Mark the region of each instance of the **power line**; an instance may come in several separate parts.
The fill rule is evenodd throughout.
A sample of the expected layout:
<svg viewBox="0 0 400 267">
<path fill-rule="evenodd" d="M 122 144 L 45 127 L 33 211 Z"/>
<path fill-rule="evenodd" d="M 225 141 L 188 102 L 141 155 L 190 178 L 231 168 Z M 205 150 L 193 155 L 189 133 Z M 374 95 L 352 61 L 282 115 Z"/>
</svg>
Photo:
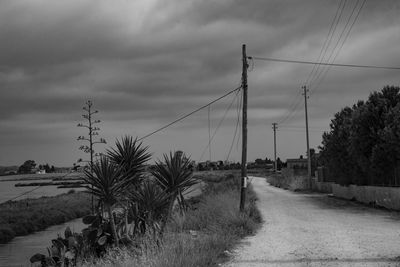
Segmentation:
<svg viewBox="0 0 400 267">
<path fill-rule="evenodd" d="M 236 92 L 236 94 L 229 105 L 220 121 L 219 122 L 210 139 L 210 136 L 209 138 L 209 142 L 208 144 L 203 151 L 200 157 L 199 162 L 201 161 L 207 149 L 211 144 L 211 143 L 216 135 L 217 132 L 225 119 L 227 114 L 231 108 L 238 95 L 239 92 Z"/>
<path fill-rule="evenodd" d="M 357 12 L 349 28 L 348 27 L 349 24 L 354 13 L 358 6 L 358 4 L 360 0 L 357 0 L 357 1 L 354 6 L 338 39 L 327 60 L 328 63 L 334 63 L 349 35 L 351 30 L 353 27 L 364 5 L 366 0 L 362 3 Z M 320 85 L 326 76 L 331 67 L 332 66 L 328 66 L 327 68 L 320 72 L 313 82 L 317 81 L 322 73 L 322 77 L 315 88 Z M 337 48 L 339 44 L 342 39 L 343 35 L 346 31 L 347 29 L 347 32 L 341 43 L 341 44 L 338 50 Z M 331 61 L 331 59 L 333 55 L 333 59 Z"/>
<path fill-rule="evenodd" d="M 238 129 L 240 124 L 240 117 L 241 105 L 242 101 L 240 100 L 243 98 L 237 98 L 237 119 L 234 134 L 230 147 L 226 160 L 227 161 L 228 161 L 234 145 L 237 134 Z M 238 142 L 240 138 L 240 135 L 239 135 Z M 240 134 L 240 132 L 239 130 L 239 134 Z"/>
<path fill-rule="evenodd" d="M 229 95 L 238 90 L 240 90 L 241 86 L 238 87 L 232 90 L 220 97 L 201 107 L 200 107 L 193 111 L 187 114 L 182 116 L 179 118 L 152 132 L 138 139 L 138 141 L 140 141 L 149 137 L 155 134 L 182 120 L 190 116 L 207 107 L 218 101 L 223 98 Z"/>
<path fill-rule="evenodd" d="M 297 114 L 299 105 L 302 101 L 301 101 L 302 99 L 298 97 L 302 95 L 299 93 L 298 93 L 296 98 L 297 100 L 290 110 L 290 111 L 286 113 L 287 114 L 283 117 L 284 118 L 280 120 L 276 123 L 280 124 L 286 121 L 292 117 L 293 116 Z"/>
<path fill-rule="evenodd" d="M 323 56 L 319 62 L 320 63 L 322 63 L 325 59 L 325 57 L 331 44 L 333 38 L 335 34 L 337 27 L 339 24 L 345 8 L 347 1 L 348 0 L 344 0 L 343 5 L 340 11 L 340 13 L 334 27 L 332 34 L 329 39 L 329 45 L 325 47 L 325 49 L 323 55 Z M 309 84 L 313 83 L 315 80 L 319 78 L 322 72 L 324 72 L 325 68 L 324 70 L 325 65 L 321 67 L 321 65 L 322 64 L 318 64 L 317 70 L 309 82 Z M 335 48 L 331 51 L 330 57 L 335 49 Z M 328 63 L 332 63 L 334 62 L 329 62 L 329 59 L 325 61 Z M 317 71 L 321 68 L 323 69 L 319 72 Z"/>
<path fill-rule="evenodd" d="M 343 12 L 343 10 L 346 4 L 346 0 L 344 2 L 344 4 L 342 8 L 341 8 L 343 1 L 343 0 L 339 3 L 339 4 L 334 17 L 331 23 L 328 33 L 326 37 L 323 45 L 321 48 L 317 61 L 321 63 L 325 57 L 327 49 L 329 48 L 332 38 L 333 37 Z M 313 68 L 306 80 L 305 84 L 309 84 L 308 83 L 309 80 L 314 78 L 319 69 L 320 65 L 316 64 L 317 65 L 313 65 Z"/>
<path fill-rule="evenodd" d="M 334 17 L 331 23 L 329 30 L 319 54 L 317 59 L 318 63 L 321 63 L 324 59 L 328 48 L 329 48 L 332 38 L 333 37 L 347 1 L 348 0 L 341 0 L 339 4 Z M 290 105 L 286 112 L 277 123 L 279 124 L 285 122 L 293 116 L 297 114 L 298 110 L 297 109 L 301 101 L 301 94 L 302 93 L 298 92 L 293 100 Z M 308 84 L 308 81 L 313 79 L 317 74 L 321 65 L 319 64 L 314 64 L 312 69 L 307 78 L 305 84 Z"/>
<path fill-rule="evenodd" d="M 305 129 L 304 127 L 304 129 L 296 128 L 287 128 L 283 127 L 278 130 L 278 131 L 282 131 L 297 132 L 304 133 Z M 310 130 L 309 128 L 309 132 L 316 132 L 320 133 L 329 132 L 326 130 L 319 129 L 321 130 L 311 128 Z"/>
<path fill-rule="evenodd" d="M 285 129 L 304 130 L 305 128 L 305 126 L 289 125 L 280 125 L 280 129 Z M 327 131 L 327 129 L 322 127 L 309 127 L 309 129 L 321 131 Z"/>
<path fill-rule="evenodd" d="M 362 68 L 381 69 L 396 70 L 400 70 L 400 67 L 385 66 L 367 65 L 347 64 L 327 63 L 321 63 L 310 61 L 291 60 L 285 59 L 272 58 L 256 57 L 249 57 L 250 59 L 266 61 L 280 62 L 285 63 L 307 64 L 311 65 L 316 64 L 327 66 L 345 67 Z"/>
</svg>

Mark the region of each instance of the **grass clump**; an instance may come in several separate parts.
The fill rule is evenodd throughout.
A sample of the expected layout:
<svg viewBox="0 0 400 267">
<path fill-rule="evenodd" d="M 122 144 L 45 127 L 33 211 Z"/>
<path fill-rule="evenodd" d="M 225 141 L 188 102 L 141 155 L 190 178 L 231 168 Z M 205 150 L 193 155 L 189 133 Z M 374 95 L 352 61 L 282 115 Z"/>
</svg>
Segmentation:
<svg viewBox="0 0 400 267">
<path fill-rule="evenodd" d="M 95 263 L 86 266 L 144 266 L 165 267 L 169 266 L 173 267 L 208 266 L 214 266 L 226 260 L 228 256 L 225 252 L 233 248 L 241 238 L 255 233 L 262 220 L 260 214 L 255 206 L 256 196 L 250 187 L 248 191 L 245 212 L 239 212 L 240 177 L 238 173 L 225 174 L 221 175 L 211 175 L 207 177 L 201 177 L 206 184 L 204 191 L 201 195 L 190 200 L 188 211 L 183 214 L 176 212 L 168 224 L 164 235 L 161 244 L 156 242 L 150 237 L 145 237 L 140 240 L 136 240 L 137 246 L 128 248 L 111 250 L 105 257 Z"/>
<path fill-rule="evenodd" d="M 15 237 L 29 234 L 33 232 L 42 230 L 50 226 L 60 224 L 76 218 L 82 217 L 90 212 L 90 196 L 82 191 L 78 193 L 72 193 L 64 194 L 52 197 L 43 197 L 36 199 L 28 199 L 24 200 L 7 202 L 0 204 L 0 243 L 7 243 Z"/>
</svg>

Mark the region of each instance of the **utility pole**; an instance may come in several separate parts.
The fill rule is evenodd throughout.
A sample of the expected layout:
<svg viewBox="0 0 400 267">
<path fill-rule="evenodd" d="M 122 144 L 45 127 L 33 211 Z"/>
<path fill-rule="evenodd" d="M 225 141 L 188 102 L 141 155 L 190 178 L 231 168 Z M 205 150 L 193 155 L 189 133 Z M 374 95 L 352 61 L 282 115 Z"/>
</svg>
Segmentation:
<svg viewBox="0 0 400 267">
<path fill-rule="evenodd" d="M 274 132 L 274 169 L 275 173 L 277 172 L 277 168 L 276 153 L 276 137 L 277 123 L 272 123 Z"/>
<path fill-rule="evenodd" d="M 303 93 L 305 101 L 305 114 L 306 132 L 306 140 L 307 148 L 308 174 L 308 186 L 310 190 L 312 186 L 311 181 L 311 158 L 309 144 L 309 136 L 308 123 L 308 119 L 307 100 L 307 94 L 308 90 L 305 85 L 301 88 L 305 91 Z"/>
<path fill-rule="evenodd" d="M 242 80 L 243 100 L 242 123 L 242 153 L 241 176 L 241 184 L 240 207 L 240 212 L 244 211 L 246 195 L 247 179 L 247 91 L 248 87 L 247 82 L 247 72 L 248 66 L 246 52 L 246 46 L 244 43 L 242 46 Z"/>
<path fill-rule="evenodd" d="M 93 172 L 93 159 L 95 156 L 99 156 L 102 154 L 95 154 L 93 149 L 94 145 L 100 143 L 104 144 L 106 143 L 105 139 L 101 138 L 97 140 L 94 139 L 94 136 L 98 135 L 99 127 L 95 127 L 92 125 L 100 123 L 100 120 L 93 120 L 93 115 L 99 112 L 96 110 L 93 111 L 92 108 L 93 104 L 92 101 L 88 100 L 83 108 L 85 110 L 85 114 L 82 115 L 83 118 L 87 120 L 87 124 L 80 123 L 76 126 L 81 127 L 88 128 L 88 137 L 82 136 L 78 136 L 77 141 L 84 141 L 88 142 L 88 145 L 82 145 L 78 148 L 85 152 L 90 154 L 90 161 L 79 159 L 78 162 L 88 162 L 90 165 L 90 171 Z M 91 201 L 91 205 L 92 213 L 94 212 L 94 200 L 92 195 Z"/>
</svg>

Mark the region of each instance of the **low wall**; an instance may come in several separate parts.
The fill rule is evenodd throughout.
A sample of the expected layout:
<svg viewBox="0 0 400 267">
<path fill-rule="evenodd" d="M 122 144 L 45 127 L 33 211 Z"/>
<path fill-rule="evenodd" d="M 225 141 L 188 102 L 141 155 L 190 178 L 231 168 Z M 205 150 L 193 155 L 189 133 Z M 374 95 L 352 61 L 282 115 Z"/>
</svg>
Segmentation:
<svg viewBox="0 0 400 267">
<path fill-rule="evenodd" d="M 307 174 L 306 172 L 294 169 L 284 168 L 286 169 L 282 169 L 282 174 L 284 181 L 284 188 L 294 191 L 297 190 L 303 190 L 308 189 L 308 181 Z"/>
<path fill-rule="evenodd" d="M 313 185 L 313 189 L 320 192 L 327 193 L 331 193 L 333 192 L 332 185 L 335 183 L 331 182 L 322 182 L 314 181 Z"/>
<path fill-rule="evenodd" d="M 336 184 L 331 184 L 333 195 L 341 198 L 348 199 L 353 199 L 366 204 L 372 204 L 390 209 L 400 210 L 400 187 L 387 187 L 365 186 L 359 186 L 353 185 L 347 186 L 343 186 Z"/>
</svg>

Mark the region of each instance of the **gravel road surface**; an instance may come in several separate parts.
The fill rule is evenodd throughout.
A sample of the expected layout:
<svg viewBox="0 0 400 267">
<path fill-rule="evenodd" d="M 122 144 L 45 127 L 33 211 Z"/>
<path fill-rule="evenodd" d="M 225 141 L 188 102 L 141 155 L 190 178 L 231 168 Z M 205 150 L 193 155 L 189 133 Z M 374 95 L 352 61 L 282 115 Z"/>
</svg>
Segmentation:
<svg viewBox="0 0 400 267">
<path fill-rule="evenodd" d="M 234 250 L 232 260 L 224 266 L 335 266 L 400 266 L 400 217 L 398 212 L 393 212 L 367 207 L 359 204 L 330 197 L 325 194 L 292 192 L 270 186 L 264 178 L 251 177 L 253 187 L 259 199 L 257 204 L 262 214 L 264 221 L 263 225 L 256 235 L 247 238 Z"/>
</svg>

